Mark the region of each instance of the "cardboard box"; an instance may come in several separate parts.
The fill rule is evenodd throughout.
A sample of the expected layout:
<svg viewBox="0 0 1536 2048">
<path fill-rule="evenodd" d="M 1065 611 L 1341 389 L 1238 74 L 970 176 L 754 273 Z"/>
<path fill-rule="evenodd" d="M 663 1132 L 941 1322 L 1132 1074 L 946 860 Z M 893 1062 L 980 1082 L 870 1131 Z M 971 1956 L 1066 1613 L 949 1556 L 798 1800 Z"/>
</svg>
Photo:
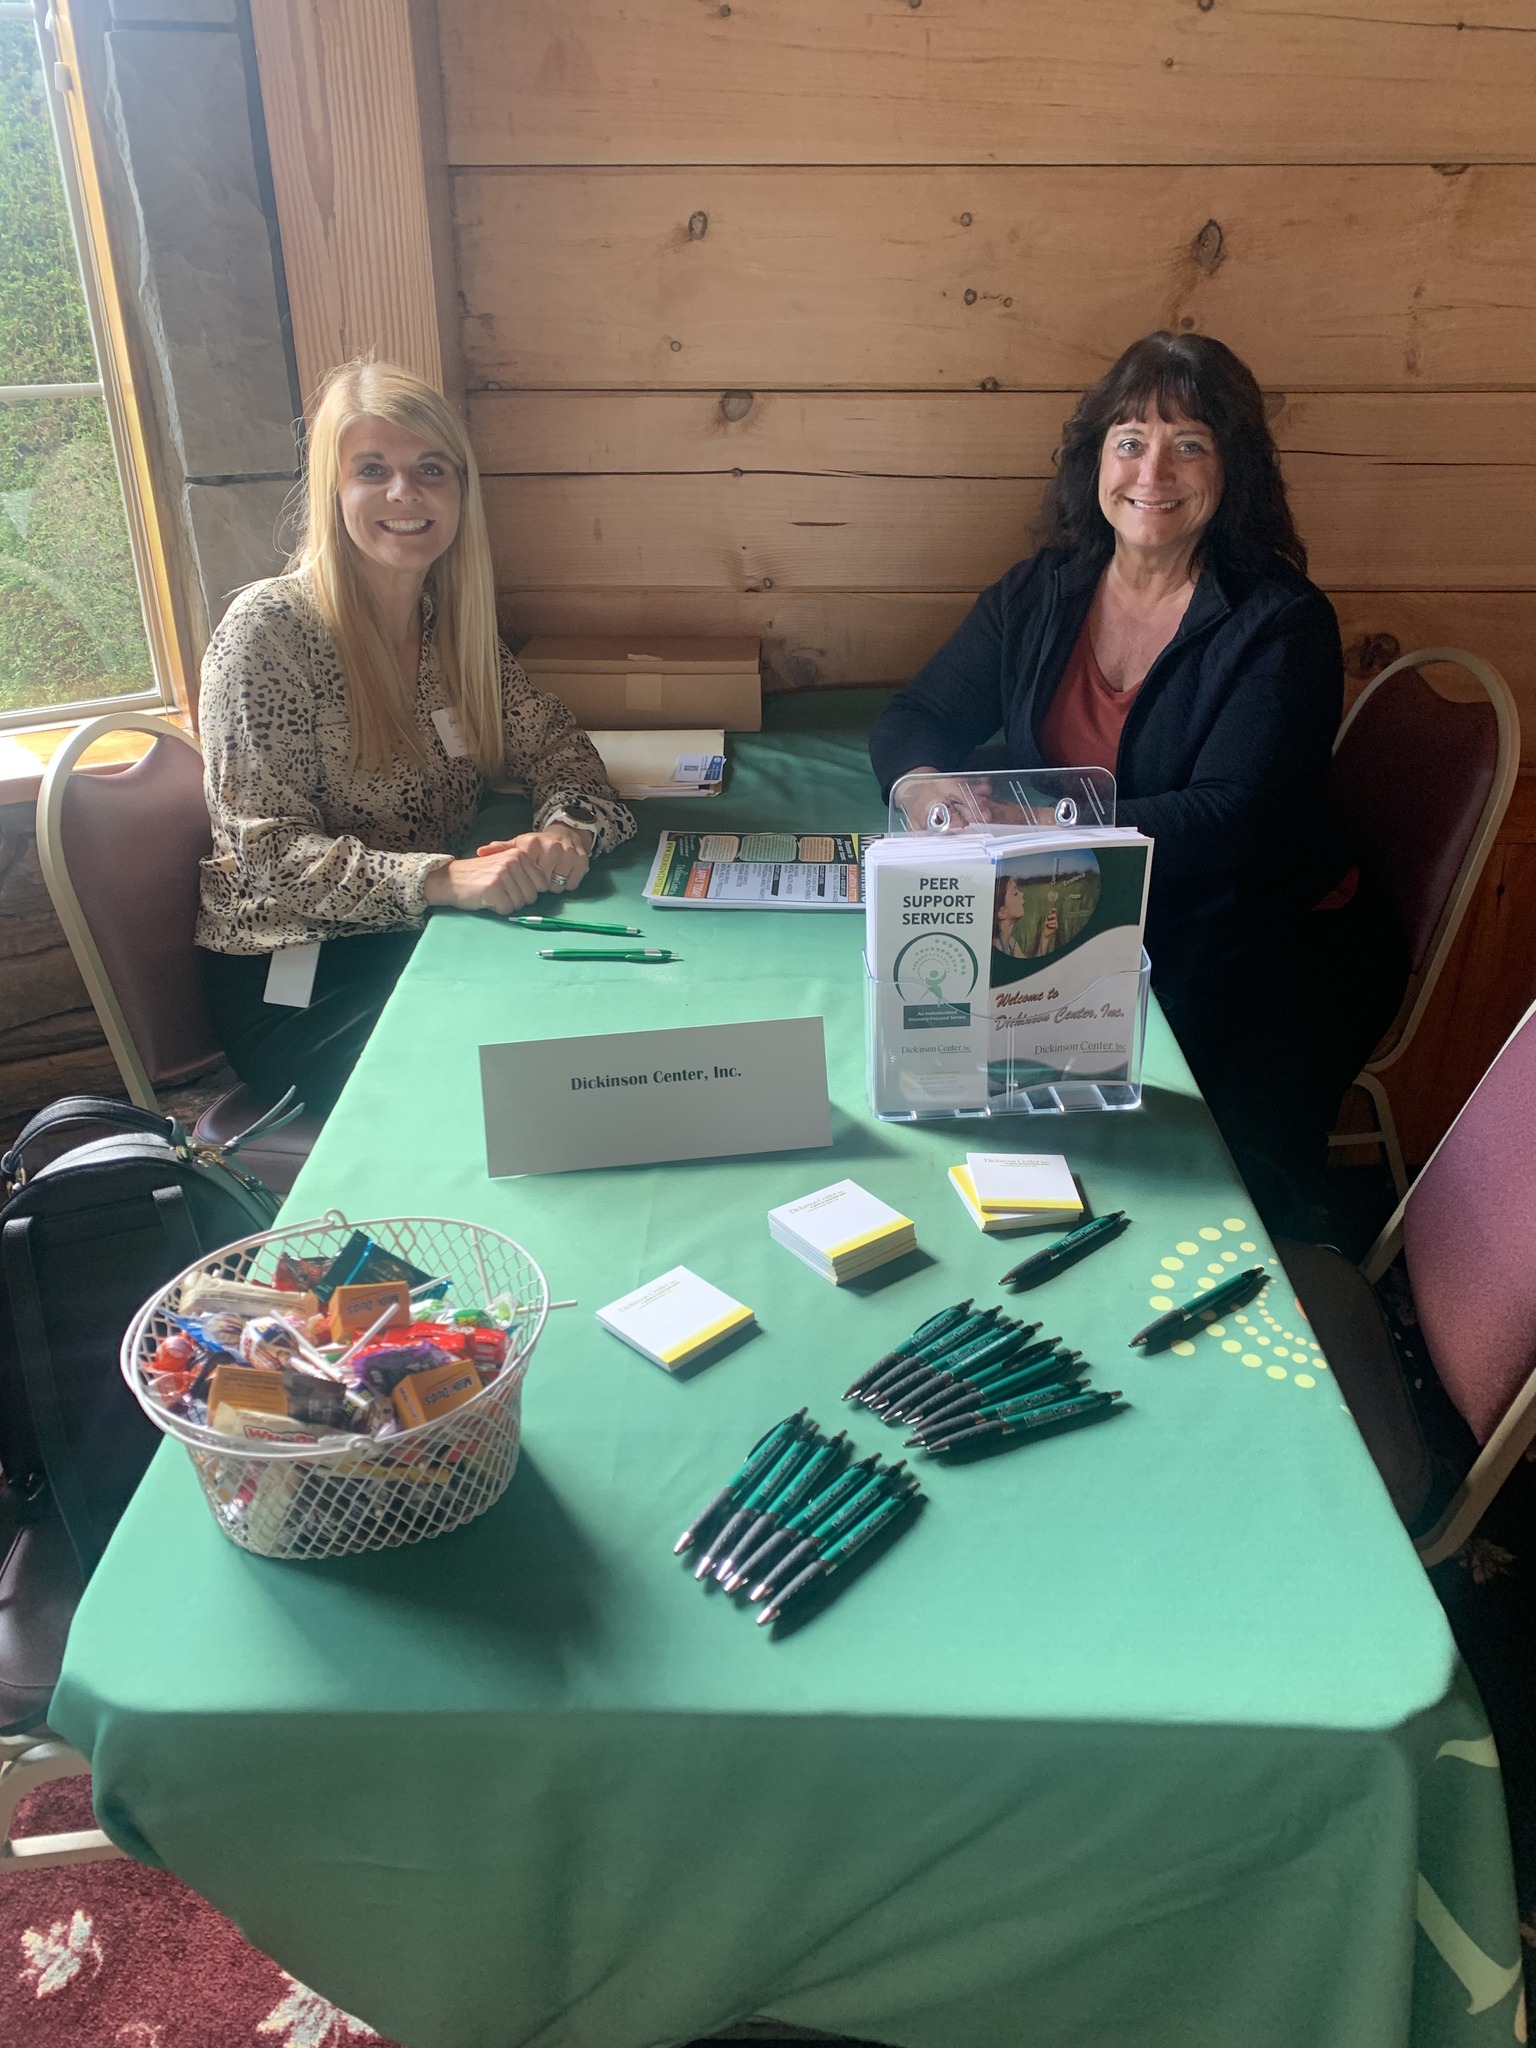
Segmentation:
<svg viewBox="0 0 1536 2048">
<path fill-rule="evenodd" d="M 561 698 L 585 728 L 624 730 L 717 726 L 727 731 L 761 730 L 760 642 L 756 638 L 626 640 L 613 638 L 537 636 L 520 649 L 517 659 L 535 688 Z"/>
</svg>

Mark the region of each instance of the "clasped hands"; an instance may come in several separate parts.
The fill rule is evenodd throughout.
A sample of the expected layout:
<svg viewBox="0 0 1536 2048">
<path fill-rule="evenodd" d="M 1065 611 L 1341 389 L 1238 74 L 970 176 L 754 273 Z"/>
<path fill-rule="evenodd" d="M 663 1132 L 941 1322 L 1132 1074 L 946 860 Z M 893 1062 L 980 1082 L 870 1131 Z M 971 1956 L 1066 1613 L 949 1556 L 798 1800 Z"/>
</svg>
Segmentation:
<svg viewBox="0 0 1536 2048">
<path fill-rule="evenodd" d="M 424 899 L 431 905 L 512 915 L 531 906 L 542 892 L 565 894 L 575 889 L 587 873 L 595 834 L 564 823 L 552 823 L 543 830 L 481 845 L 474 856 L 455 860 L 427 876 Z"/>
</svg>

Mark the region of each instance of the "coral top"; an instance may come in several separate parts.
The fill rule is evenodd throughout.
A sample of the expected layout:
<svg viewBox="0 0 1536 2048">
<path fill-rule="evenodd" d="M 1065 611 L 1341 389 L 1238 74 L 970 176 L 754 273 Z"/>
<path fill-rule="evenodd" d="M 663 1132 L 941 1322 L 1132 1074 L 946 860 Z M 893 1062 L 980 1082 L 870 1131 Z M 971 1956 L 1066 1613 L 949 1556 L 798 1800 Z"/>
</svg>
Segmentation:
<svg viewBox="0 0 1536 2048">
<path fill-rule="evenodd" d="M 1040 736 L 1042 751 L 1048 765 L 1065 768 L 1097 765 L 1115 773 L 1122 727 L 1140 686 L 1122 691 L 1114 689 L 1103 675 L 1093 649 L 1088 623 L 1085 619 L 1043 723 Z"/>
</svg>

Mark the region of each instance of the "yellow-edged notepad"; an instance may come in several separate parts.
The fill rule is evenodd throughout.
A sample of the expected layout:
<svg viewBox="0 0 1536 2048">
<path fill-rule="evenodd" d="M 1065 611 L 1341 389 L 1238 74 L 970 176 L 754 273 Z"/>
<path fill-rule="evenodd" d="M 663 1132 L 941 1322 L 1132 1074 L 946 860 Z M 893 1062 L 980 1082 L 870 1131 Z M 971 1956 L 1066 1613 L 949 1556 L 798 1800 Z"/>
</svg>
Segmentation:
<svg viewBox="0 0 1536 2048">
<path fill-rule="evenodd" d="M 982 1211 L 976 1200 L 969 1169 L 965 1164 L 948 1168 L 948 1178 L 974 1223 L 986 1234 L 1003 1234 L 1024 1229 L 1050 1228 L 1057 1219 L 1032 1212 L 1008 1212 L 989 1215 Z"/>
<path fill-rule="evenodd" d="M 848 1178 L 769 1211 L 768 1221 L 772 1237 L 823 1276 L 837 1285 L 905 1254 L 916 1246 L 914 1222 Z"/>
<path fill-rule="evenodd" d="M 1046 1222 L 1069 1222 L 1081 1218 L 1084 1206 L 1066 1159 L 1060 1155 L 969 1152 L 965 1160 L 976 1204 L 987 1217 L 1002 1216 Z"/>
<path fill-rule="evenodd" d="M 596 1319 L 613 1334 L 665 1369 L 673 1372 L 754 1320 L 754 1311 L 680 1265 L 596 1312 Z"/>
</svg>

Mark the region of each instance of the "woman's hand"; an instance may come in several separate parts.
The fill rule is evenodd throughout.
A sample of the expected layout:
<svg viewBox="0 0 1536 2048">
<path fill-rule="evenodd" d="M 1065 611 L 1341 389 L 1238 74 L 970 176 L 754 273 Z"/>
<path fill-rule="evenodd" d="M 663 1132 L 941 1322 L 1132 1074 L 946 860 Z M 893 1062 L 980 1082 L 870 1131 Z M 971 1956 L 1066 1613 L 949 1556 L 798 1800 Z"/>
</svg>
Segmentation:
<svg viewBox="0 0 1536 2048">
<path fill-rule="evenodd" d="M 541 832 L 523 834 L 511 840 L 491 842 L 478 848 L 475 857 L 456 860 L 428 875 L 424 899 L 430 905 L 513 914 L 528 908 L 543 891 L 564 894 L 577 887 L 587 872 L 593 836 L 581 829 L 557 822 Z"/>
</svg>

